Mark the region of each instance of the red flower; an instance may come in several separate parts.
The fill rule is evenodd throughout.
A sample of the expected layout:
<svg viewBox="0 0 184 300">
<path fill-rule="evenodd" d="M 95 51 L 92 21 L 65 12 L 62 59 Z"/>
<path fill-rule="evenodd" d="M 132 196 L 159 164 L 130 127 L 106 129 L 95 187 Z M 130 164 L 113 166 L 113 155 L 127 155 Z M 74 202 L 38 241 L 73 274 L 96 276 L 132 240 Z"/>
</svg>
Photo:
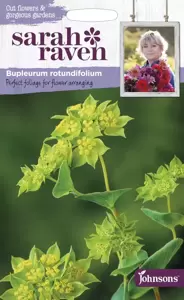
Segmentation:
<svg viewBox="0 0 184 300">
<path fill-rule="evenodd" d="M 165 60 L 161 60 L 159 64 L 162 69 L 162 70 L 166 70 L 168 67 L 167 62 Z"/>
<path fill-rule="evenodd" d="M 171 79 L 171 75 L 168 69 L 167 70 L 163 70 L 162 73 L 160 80 L 160 82 L 165 83 L 165 86 L 167 83 L 168 85 Z"/>
<path fill-rule="evenodd" d="M 162 67 L 160 65 L 156 64 L 152 66 L 152 69 L 159 75 L 163 74 L 162 73 Z"/>
<path fill-rule="evenodd" d="M 125 80 L 125 90 L 127 91 L 142 92 L 174 92 L 175 90 L 171 84 L 170 85 L 171 75 L 172 74 L 170 68 L 167 64 L 166 61 L 160 61 L 160 63 L 156 64 L 151 67 L 146 67 L 145 65 L 142 69 L 138 66 L 137 66 L 133 68 L 126 74 L 124 78 Z M 140 78 L 138 75 L 140 71 Z"/>
<path fill-rule="evenodd" d="M 158 92 L 175 92 L 175 90 L 171 84 L 169 82 L 169 84 L 162 87 L 158 89 Z"/>
<path fill-rule="evenodd" d="M 147 81 L 148 80 L 142 79 L 141 79 L 137 81 L 136 86 L 136 90 L 139 92 L 148 92 L 149 90 L 149 85 Z"/>
</svg>

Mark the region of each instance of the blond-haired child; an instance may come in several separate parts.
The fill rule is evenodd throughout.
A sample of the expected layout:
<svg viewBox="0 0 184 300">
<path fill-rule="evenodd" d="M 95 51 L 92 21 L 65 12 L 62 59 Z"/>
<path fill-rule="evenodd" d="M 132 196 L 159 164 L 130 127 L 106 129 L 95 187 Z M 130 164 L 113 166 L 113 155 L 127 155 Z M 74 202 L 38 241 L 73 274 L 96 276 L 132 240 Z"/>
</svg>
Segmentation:
<svg viewBox="0 0 184 300">
<path fill-rule="evenodd" d="M 137 50 L 142 57 L 147 60 L 146 61 L 143 67 L 149 66 L 153 66 L 154 64 L 158 64 L 161 60 L 165 60 L 166 62 L 167 57 L 168 43 L 161 34 L 157 31 L 155 31 L 149 30 L 142 35 L 139 41 L 139 44 Z M 170 68 L 170 74 L 171 76 L 170 83 L 174 88 L 175 86 L 175 78 L 174 74 Z"/>
</svg>

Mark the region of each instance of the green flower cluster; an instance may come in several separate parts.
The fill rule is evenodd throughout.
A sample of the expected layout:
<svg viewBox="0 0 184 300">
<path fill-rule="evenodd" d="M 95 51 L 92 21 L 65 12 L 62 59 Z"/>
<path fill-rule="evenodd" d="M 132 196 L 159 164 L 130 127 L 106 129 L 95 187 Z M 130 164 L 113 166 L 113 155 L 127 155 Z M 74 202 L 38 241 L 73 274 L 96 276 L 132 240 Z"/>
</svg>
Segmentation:
<svg viewBox="0 0 184 300">
<path fill-rule="evenodd" d="M 100 259 L 102 263 L 109 263 L 111 253 L 117 253 L 118 257 L 122 259 L 125 259 L 134 255 L 138 253 L 143 246 L 138 242 L 141 238 L 136 236 L 135 221 L 131 222 L 128 222 L 126 216 L 123 214 L 119 215 L 116 220 L 111 214 L 107 213 L 107 216 L 101 225 L 96 225 L 96 234 L 92 234 L 89 239 L 86 239 L 86 244 L 90 251 L 88 256 L 96 260 Z"/>
<path fill-rule="evenodd" d="M 143 198 L 144 202 L 151 201 L 155 201 L 158 198 L 168 197 L 170 194 L 174 193 L 175 190 L 178 185 L 177 180 L 181 178 L 184 178 L 184 165 L 181 161 L 180 159 L 175 156 L 169 164 L 169 165 L 160 166 L 157 171 L 156 173 L 149 173 L 145 175 L 145 177 L 144 186 L 137 188 L 138 195 L 136 199 L 138 200 Z"/>
<path fill-rule="evenodd" d="M 12 288 L 6 291 L 0 298 L 4 300 L 52 300 L 67 299 L 72 300 L 81 295 L 84 291 L 88 289 L 86 286 L 91 283 L 100 281 L 92 274 L 87 272 L 90 267 L 91 259 L 83 259 L 76 261 L 75 254 L 72 248 L 62 259 L 60 256 L 60 251 L 56 243 L 49 248 L 46 254 L 45 254 L 40 250 L 34 247 L 32 249 L 29 256 L 29 259 L 25 260 L 22 258 L 18 258 L 12 257 L 12 263 L 13 273 L 5 277 L 2 281 L 10 281 Z"/>
<path fill-rule="evenodd" d="M 125 137 L 124 127 L 132 118 L 128 116 L 120 116 L 120 110 L 117 103 L 110 104 L 110 100 L 97 105 L 97 101 L 90 95 L 83 103 L 68 107 L 65 116 L 61 115 L 53 116 L 52 119 L 61 119 L 60 123 L 56 126 L 55 130 L 51 133 L 51 137 L 45 139 L 40 154 L 37 165 L 32 165 L 32 169 L 26 166 L 21 168 L 24 175 L 22 179 L 18 183 L 20 196 L 23 192 L 33 191 L 37 191 L 46 179 L 51 179 L 51 174 L 59 169 L 63 161 L 66 161 L 70 167 L 79 167 L 87 163 L 94 168 L 100 156 L 104 155 L 108 149 L 99 137 L 104 135 Z M 51 140 L 56 140 L 56 144 L 51 146 L 45 142 Z"/>
<path fill-rule="evenodd" d="M 16 184 L 20 187 L 19 190 L 19 196 L 24 192 L 32 191 L 36 191 L 40 188 L 42 183 L 45 182 L 46 178 L 49 178 L 51 173 L 56 171 L 60 166 L 65 159 L 70 165 L 71 163 L 72 151 L 72 147 L 71 143 L 67 140 L 63 139 L 59 139 L 55 145 L 51 146 L 45 143 L 43 144 L 38 161 L 37 165 L 32 165 L 32 169 L 27 166 L 21 168 L 21 172 L 22 171 L 24 175 L 22 179 Z"/>
</svg>

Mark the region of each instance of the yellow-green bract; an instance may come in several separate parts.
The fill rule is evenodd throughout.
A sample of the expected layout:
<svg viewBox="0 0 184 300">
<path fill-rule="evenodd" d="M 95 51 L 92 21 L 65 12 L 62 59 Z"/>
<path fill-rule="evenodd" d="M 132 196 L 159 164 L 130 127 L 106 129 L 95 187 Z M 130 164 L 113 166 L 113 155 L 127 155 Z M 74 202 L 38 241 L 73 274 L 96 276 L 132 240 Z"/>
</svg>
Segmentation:
<svg viewBox="0 0 184 300">
<path fill-rule="evenodd" d="M 4 300 L 32 300 L 39 299 L 43 300 L 48 299 L 52 300 L 63 299 L 74 299 L 82 294 L 86 290 L 88 289 L 87 285 L 100 281 L 92 274 L 87 272 L 91 264 L 91 258 L 76 260 L 75 253 L 71 247 L 70 251 L 61 258 L 59 246 L 56 243 L 49 248 L 46 253 L 35 247 L 31 249 L 28 259 L 25 259 L 17 257 L 12 257 L 12 266 L 13 272 L 0 281 L 9 281 L 12 287 L 12 288 L 6 291 L 0 298 Z"/>
<path fill-rule="evenodd" d="M 69 167 L 73 168 L 82 166 L 87 163 L 94 168 L 100 156 L 103 156 L 109 149 L 100 138 L 105 135 L 110 136 L 118 136 L 125 137 L 124 126 L 134 118 L 127 116 L 121 116 L 119 107 L 117 102 L 111 104 L 111 100 L 105 101 L 98 105 L 98 102 L 90 94 L 84 102 L 73 106 L 69 106 L 66 110 L 66 115 L 57 115 L 52 117 L 52 119 L 59 119 L 60 121 L 51 134 L 52 135 L 44 140 L 37 163 L 31 167 L 26 166 L 21 168 L 24 175 L 19 181 L 17 185 L 19 186 L 19 195 L 25 192 L 37 191 L 46 180 L 47 179 L 54 181 L 57 180 L 53 177 L 64 161 L 67 161 Z M 46 143 L 50 141 L 57 141 L 53 146 Z"/>
</svg>

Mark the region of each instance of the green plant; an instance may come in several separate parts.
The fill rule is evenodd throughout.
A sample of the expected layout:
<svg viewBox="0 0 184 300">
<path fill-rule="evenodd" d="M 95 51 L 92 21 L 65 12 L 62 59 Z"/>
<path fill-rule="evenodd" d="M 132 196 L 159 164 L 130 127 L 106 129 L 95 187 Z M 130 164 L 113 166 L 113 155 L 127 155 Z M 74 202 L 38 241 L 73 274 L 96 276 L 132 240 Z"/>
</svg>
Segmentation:
<svg viewBox="0 0 184 300">
<path fill-rule="evenodd" d="M 12 262 L 13 273 L 5 277 L 2 281 L 10 281 L 12 288 L 8 290 L 2 295 L 2 299 L 17 299 L 21 300 L 44 299 L 42 300 L 51 299 L 68 299 L 72 300 L 81 295 L 84 291 L 88 289 L 86 286 L 91 283 L 99 281 L 93 274 L 87 272 L 91 263 L 91 258 L 76 260 L 75 254 L 72 248 L 70 250 L 67 254 L 61 257 L 59 248 L 57 244 L 55 244 L 49 248 L 46 254 L 34 246 L 30 252 L 29 257 L 27 260 L 17 257 L 12 257 Z"/>
<path fill-rule="evenodd" d="M 89 201 L 106 208 L 106 217 L 101 224 L 95 224 L 96 232 L 84 240 L 89 251 L 88 257 L 77 261 L 72 247 L 62 258 L 57 243 L 50 247 L 46 254 L 35 247 L 32 248 L 28 259 L 16 258 L 12 257 L 12 264 L 13 272 L 1 280 L 10 282 L 12 287 L 0 297 L 4 300 L 51 300 L 66 299 L 73 300 L 87 290 L 87 285 L 99 281 L 94 275 L 88 272 L 92 260 L 99 260 L 103 263 L 109 264 L 111 255 L 115 254 L 118 259 L 117 269 L 112 272 L 111 276 L 122 276 L 122 283 L 113 296 L 111 300 L 122 300 L 137 299 L 148 292 L 151 288 L 139 288 L 135 286 L 133 273 L 138 267 L 151 268 L 165 268 L 180 247 L 183 241 L 176 237 L 175 225 L 183 225 L 184 219 L 183 215 L 171 213 L 170 208 L 170 196 L 178 185 L 177 180 L 184 172 L 184 165 L 176 158 L 167 166 L 159 168 L 158 173 L 146 175 L 145 185 L 137 189 L 138 195 L 137 199 L 142 198 L 146 201 L 166 196 L 169 211 L 166 215 L 143 208 L 143 212 L 154 220 L 169 228 L 173 234 L 173 239 L 155 253 L 148 257 L 147 252 L 143 248 L 142 240 L 136 233 L 136 221 L 129 221 L 124 213 L 117 212 L 116 202 L 128 192 L 130 188 L 114 190 L 110 189 L 107 171 L 104 159 L 104 155 L 110 148 L 105 145 L 102 139 L 105 135 L 125 137 L 124 127 L 134 118 L 127 116 L 121 116 L 117 102 L 112 104 L 110 100 L 100 104 L 90 95 L 84 102 L 67 108 L 66 115 L 57 115 L 51 119 L 60 119 L 59 123 L 49 137 L 44 140 L 37 163 L 31 167 L 26 166 L 21 169 L 24 175 L 18 183 L 19 189 L 19 197 L 22 193 L 37 191 L 46 180 L 51 180 L 54 185 L 52 192 L 53 197 L 60 198 L 71 194 L 76 198 L 82 201 Z M 84 194 L 76 190 L 71 173 L 72 169 L 88 164 L 94 168 L 99 160 L 102 168 L 106 191 Z M 157 300 L 160 296 L 158 289 L 153 289 Z"/>
<path fill-rule="evenodd" d="M 155 211 L 149 210 L 151 209 L 142 208 L 143 213 L 144 213 L 153 220 L 165 227 L 171 230 L 174 239 L 176 239 L 176 234 L 175 227 L 179 225 L 184 225 L 184 216 L 178 213 L 171 212 L 171 196 L 175 191 L 179 184 L 179 180 L 184 179 L 184 165 L 179 158 L 175 156 L 172 160 L 169 165 L 160 166 L 156 173 L 150 173 L 145 175 L 145 179 L 144 186 L 138 188 L 137 191 L 138 193 L 137 200 L 142 199 L 146 202 L 149 201 L 154 201 L 159 198 L 166 199 L 167 203 L 167 212 L 162 213 Z"/>
</svg>

